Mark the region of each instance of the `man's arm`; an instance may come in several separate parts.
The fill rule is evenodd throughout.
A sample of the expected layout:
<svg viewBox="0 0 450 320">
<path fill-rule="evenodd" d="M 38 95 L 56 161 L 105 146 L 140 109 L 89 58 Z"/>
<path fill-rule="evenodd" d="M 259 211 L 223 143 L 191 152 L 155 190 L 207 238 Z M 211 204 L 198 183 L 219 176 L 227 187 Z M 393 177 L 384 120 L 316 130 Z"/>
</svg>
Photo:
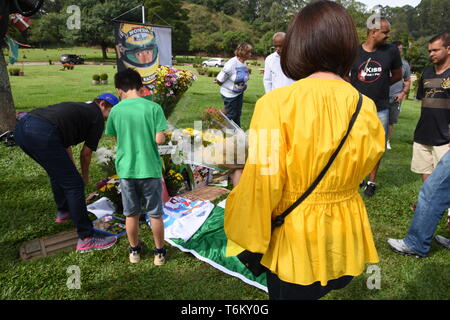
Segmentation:
<svg viewBox="0 0 450 320">
<path fill-rule="evenodd" d="M 80 153 L 80 158 L 81 174 L 85 185 L 89 184 L 89 167 L 91 162 L 92 154 L 93 151 L 89 147 L 84 144 L 82 149 Z"/>
<path fill-rule="evenodd" d="M 400 69 L 395 69 L 391 71 L 392 75 L 390 79 L 389 85 L 395 84 L 396 83 L 401 80 L 402 80 L 402 68 L 398 68 Z"/>
<path fill-rule="evenodd" d="M 72 148 L 69 146 L 70 147 L 66 148 L 66 150 L 72 162 L 75 164 L 75 162 L 73 156 Z"/>
<path fill-rule="evenodd" d="M 159 146 L 160 145 L 165 143 L 165 136 L 164 131 L 161 131 L 156 133 L 156 142 Z"/>
<path fill-rule="evenodd" d="M 270 60 L 267 58 L 266 57 L 264 71 L 263 83 L 265 91 L 265 93 L 270 92 L 272 89 L 272 80 L 270 66 Z"/>
</svg>

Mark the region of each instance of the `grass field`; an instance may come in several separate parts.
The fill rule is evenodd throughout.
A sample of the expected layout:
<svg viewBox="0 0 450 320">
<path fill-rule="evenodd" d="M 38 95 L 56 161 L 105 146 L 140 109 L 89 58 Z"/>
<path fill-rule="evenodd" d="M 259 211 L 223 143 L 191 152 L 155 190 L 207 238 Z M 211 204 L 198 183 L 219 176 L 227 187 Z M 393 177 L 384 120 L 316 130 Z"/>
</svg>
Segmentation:
<svg viewBox="0 0 450 320">
<path fill-rule="evenodd" d="M 45 49 L 33 48 L 21 48 L 19 51 L 18 65 L 22 62 L 47 62 L 50 60 L 53 62 L 59 62 L 61 54 L 74 54 L 78 55 L 82 57 L 87 61 L 103 61 L 101 48 L 75 47 L 68 48 L 49 48 Z M 115 52 L 113 48 L 109 48 L 107 52 L 108 60 L 114 61 L 116 56 Z"/>
<path fill-rule="evenodd" d="M 48 180 L 44 170 L 17 148 L 8 148 L 0 145 L 0 299 L 239 299 L 268 299 L 265 293 L 217 270 L 193 257 L 174 248 L 169 248 L 169 257 L 167 265 L 161 268 L 153 266 L 151 256 L 146 256 L 140 265 L 131 265 L 128 261 L 127 242 L 124 237 L 112 248 L 105 251 L 80 254 L 71 251 L 38 260 L 23 262 L 18 259 L 18 248 L 22 242 L 73 228 L 70 223 L 61 225 L 53 223 L 55 210 Z M 414 204 L 421 184 L 420 177 L 410 171 L 412 135 L 420 113 L 420 103 L 409 99 L 404 105 L 392 141 L 393 149 L 385 154 L 378 177 L 379 189 L 375 197 L 365 200 L 381 262 L 377 265 L 381 273 L 381 289 L 368 290 L 366 283 L 372 273 L 365 273 L 355 279 L 346 289 L 330 293 L 325 299 L 377 300 L 390 299 L 450 299 L 450 253 L 434 243 L 429 258 L 418 259 L 396 255 L 387 247 L 386 240 L 390 237 L 399 238 L 405 236 L 412 214 L 409 206 Z M 17 111 L 25 111 L 63 101 L 86 101 L 103 92 L 114 92 L 113 85 L 95 86 L 91 84 L 91 74 L 107 72 L 110 76 L 110 83 L 116 70 L 111 66 L 77 66 L 71 71 L 62 71 L 56 66 L 24 66 L 25 77 L 11 77 L 11 84 Z M 201 76 L 188 91 L 169 120 L 178 127 L 193 127 L 193 121 L 200 118 L 202 110 L 208 107 L 223 107 L 218 86 L 212 83 L 212 78 Z M 242 122 L 243 129 L 248 128 L 255 102 L 263 93 L 262 76 L 255 67 L 245 95 Z M 82 269 L 81 290 L 67 290 L 66 283 L 68 276 L 66 269 L 73 264 Z M 91 181 L 85 192 L 94 192 L 95 182 L 104 177 L 95 162 L 92 167 Z M 141 226 L 141 234 L 150 249 L 153 245 L 151 235 L 147 227 Z M 450 237 L 444 218 L 438 228 L 438 233 Z M 101 141 L 100 146 L 112 146 L 112 140 L 104 136 Z"/>
</svg>

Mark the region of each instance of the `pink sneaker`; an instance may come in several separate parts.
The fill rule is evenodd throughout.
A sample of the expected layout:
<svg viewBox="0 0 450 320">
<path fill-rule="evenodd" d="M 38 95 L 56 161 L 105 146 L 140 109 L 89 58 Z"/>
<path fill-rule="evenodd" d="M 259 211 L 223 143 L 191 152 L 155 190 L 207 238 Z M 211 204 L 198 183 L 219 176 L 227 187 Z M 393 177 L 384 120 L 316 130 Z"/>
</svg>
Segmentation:
<svg viewBox="0 0 450 320">
<path fill-rule="evenodd" d="M 71 220 L 70 213 L 68 212 L 64 212 L 58 211 L 56 216 L 55 221 L 57 223 L 63 223 Z"/>
<path fill-rule="evenodd" d="M 103 237 L 97 236 L 93 236 L 83 239 L 78 239 L 76 250 L 83 253 L 88 252 L 94 250 L 102 250 L 107 249 L 111 247 L 117 242 L 117 238 L 114 236 L 109 236 Z"/>
</svg>

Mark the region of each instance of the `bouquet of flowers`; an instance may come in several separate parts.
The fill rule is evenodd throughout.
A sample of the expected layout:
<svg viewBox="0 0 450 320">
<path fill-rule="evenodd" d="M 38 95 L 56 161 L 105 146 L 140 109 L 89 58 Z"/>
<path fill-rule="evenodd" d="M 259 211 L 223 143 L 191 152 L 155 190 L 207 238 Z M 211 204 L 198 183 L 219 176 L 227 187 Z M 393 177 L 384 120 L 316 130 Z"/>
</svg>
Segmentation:
<svg viewBox="0 0 450 320">
<path fill-rule="evenodd" d="M 108 149 L 104 147 L 97 149 L 96 154 L 97 161 L 100 165 L 100 168 L 104 171 L 107 176 L 112 176 L 116 174 L 115 162 L 116 154 L 116 146 L 112 149 Z"/>
<path fill-rule="evenodd" d="M 160 66 L 157 70 L 157 75 L 152 90 L 149 91 L 148 99 L 160 104 L 164 111 L 166 118 L 169 118 L 179 100 L 197 78 L 195 74 L 189 71 L 176 69 L 165 66 Z"/>
<path fill-rule="evenodd" d="M 97 183 L 97 191 L 100 197 L 105 197 L 109 199 L 116 206 L 116 211 L 121 212 L 123 211 L 123 207 L 122 202 L 120 186 L 120 178 L 116 175 L 103 179 Z"/>
<path fill-rule="evenodd" d="M 202 121 L 202 131 L 190 128 L 175 130 L 171 136 L 173 142 L 176 146 L 176 150 L 173 155 L 180 162 L 187 164 L 196 165 L 224 171 L 231 169 L 242 168 L 245 163 L 248 146 L 247 145 L 247 137 L 244 131 L 232 121 L 227 118 L 219 109 L 209 108 L 204 111 L 204 115 Z"/>
</svg>

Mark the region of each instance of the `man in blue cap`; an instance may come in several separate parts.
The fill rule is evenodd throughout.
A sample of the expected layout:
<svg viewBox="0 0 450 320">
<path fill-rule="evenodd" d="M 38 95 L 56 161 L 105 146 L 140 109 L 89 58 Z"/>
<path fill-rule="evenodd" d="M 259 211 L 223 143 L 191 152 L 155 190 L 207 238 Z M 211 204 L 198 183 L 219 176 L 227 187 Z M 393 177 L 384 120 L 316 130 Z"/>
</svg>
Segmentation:
<svg viewBox="0 0 450 320">
<path fill-rule="evenodd" d="M 49 176 L 54 197 L 57 207 L 57 213 L 55 222 L 63 222 L 72 220 L 77 229 L 79 239 L 77 245 L 77 251 L 84 252 L 109 248 L 117 241 L 116 237 L 105 237 L 95 234 L 92 223 L 88 218 L 84 191 L 84 185 L 89 182 L 89 168 L 93 151 L 96 151 L 100 139 L 104 131 L 106 121 L 113 106 L 120 102 L 115 95 L 108 93 L 103 93 L 91 102 L 82 103 L 76 102 L 66 102 L 42 108 L 35 109 L 30 112 L 17 123 L 14 132 L 14 137 L 17 144 L 23 151 L 44 168 Z M 74 161 L 71 147 L 84 142 L 80 155 L 81 175 L 77 169 Z"/>
</svg>

